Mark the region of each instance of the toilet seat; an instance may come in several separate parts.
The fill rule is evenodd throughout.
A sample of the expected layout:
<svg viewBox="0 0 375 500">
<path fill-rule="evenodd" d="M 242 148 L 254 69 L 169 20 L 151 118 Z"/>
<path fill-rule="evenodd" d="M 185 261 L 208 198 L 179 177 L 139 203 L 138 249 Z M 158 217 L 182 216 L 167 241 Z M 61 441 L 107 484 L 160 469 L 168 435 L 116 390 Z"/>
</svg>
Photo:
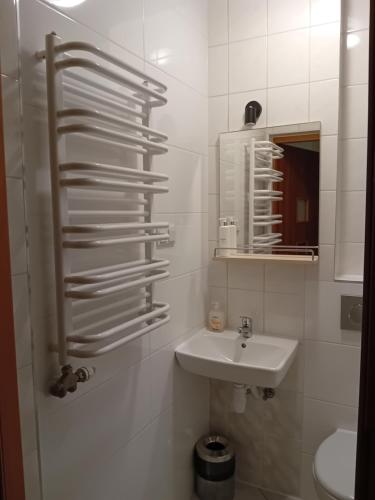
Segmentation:
<svg viewBox="0 0 375 500">
<path fill-rule="evenodd" d="M 328 498 L 332 498 L 338 500 L 354 500 L 356 453 L 357 434 L 355 432 L 338 429 L 335 433 L 322 442 L 316 453 L 313 468 L 313 473 L 316 480 L 327 494 Z"/>
</svg>

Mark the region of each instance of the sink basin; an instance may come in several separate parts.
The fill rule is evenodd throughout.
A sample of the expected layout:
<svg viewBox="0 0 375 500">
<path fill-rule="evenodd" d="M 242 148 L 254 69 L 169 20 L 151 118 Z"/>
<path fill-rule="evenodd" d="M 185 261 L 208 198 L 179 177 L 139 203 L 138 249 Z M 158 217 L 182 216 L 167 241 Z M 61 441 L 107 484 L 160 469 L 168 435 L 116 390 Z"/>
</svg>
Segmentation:
<svg viewBox="0 0 375 500">
<path fill-rule="evenodd" d="M 250 339 L 245 339 L 234 331 L 226 330 L 221 333 L 214 333 L 203 329 L 187 341 L 177 347 L 175 353 L 180 364 L 185 370 L 199 375 L 231 382 L 270 388 L 275 388 L 281 383 L 293 361 L 297 352 L 298 342 L 290 339 L 269 336 L 261 334 L 254 334 Z"/>
</svg>

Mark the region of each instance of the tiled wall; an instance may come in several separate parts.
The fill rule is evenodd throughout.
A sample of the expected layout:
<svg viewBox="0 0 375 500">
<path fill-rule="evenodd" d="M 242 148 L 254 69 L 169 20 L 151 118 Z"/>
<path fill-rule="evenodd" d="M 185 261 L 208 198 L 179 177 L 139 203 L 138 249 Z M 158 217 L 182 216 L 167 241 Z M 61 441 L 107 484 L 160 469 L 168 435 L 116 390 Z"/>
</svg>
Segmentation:
<svg viewBox="0 0 375 500">
<path fill-rule="evenodd" d="M 78 7 L 55 10 L 46 2 L 35 0 L 19 0 L 19 12 L 22 95 L 22 125 L 20 130 L 19 111 L 6 108 L 5 126 L 12 139 L 7 139 L 8 149 L 10 214 L 18 351 L 20 366 L 20 400 L 24 410 L 23 425 L 25 460 L 35 459 L 27 469 L 27 499 L 117 500 L 121 498 L 165 500 L 190 499 L 192 488 L 191 453 L 194 441 L 208 429 L 208 382 L 179 370 L 174 357 L 174 346 L 204 324 L 207 278 L 207 3 L 200 0 L 183 0 L 171 3 L 167 0 L 119 0 L 82 2 Z M 63 401 L 48 396 L 48 384 L 57 369 L 56 359 L 47 350 L 47 341 L 56 324 L 53 290 L 53 271 L 45 96 L 43 65 L 34 58 L 35 51 L 43 48 L 45 34 L 54 30 L 65 39 L 79 39 L 91 42 L 155 76 L 168 85 L 168 105 L 153 112 L 153 126 L 168 134 L 169 154 L 155 159 L 155 169 L 170 176 L 170 193 L 155 201 L 155 219 L 169 220 L 176 227 L 176 245 L 159 252 L 171 260 L 171 278 L 157 286 L 156 297 L 171 304 L 171 322 L 165 327 L 95 362 L 97 373 L 93 379 Z M 17 39 L 5 46 L 1 40 L 2 60 L 8 62 L 10 78 L 2 78 L 7 93 L 14 92 L 15 98 L 5 100 L 7 106 L 19 106 Z M 15 37 L 17 32 L 14 0 L 1 2 L 0 19 Z M 38 419 L 38 439 L 33 424 L 33 386 L 32 367 L 35 375 L 35 403 Z M 41 492 L 38 488 L 38 446 L 41 466 Z M 24 140 L 23 169 L 20 141 L 21 132 Z M 26 213 L 23 209 L 23 182 L 25 182 Z M 30 287 L 30 315 L 28 311 L 28 270 Z M 33 353 L 31 349 L 30 321 L 32 326 Z M 27 221 L 27 245 L 25 241 L 25 217 Z"/>
<path fill-rule="evenodd" d="M 14 312 L 20 412 L 25 484 L 28 500 L 40 499 L 39 472 L 33 379 L 31 333 L 30 323 L 29 300 L 28 270 L 24 200 L 24 191 L 21 124 L 20 107 L 20 89 L 16 6 L 13 0 L 5 0 L 0 3 L 0 68 L 3 103 L 3 114 L 8 208 L 10 236 L 13 303 Z"/>
<path fill-rule="evenodd" d="M 362 0 L 358 2 L 345 2 L 343 10 L 341 58 L 341 114 L 342 118 L 339 134 L 340 149 L 339 164 L 337 214 L 338 212 L 336 262 L 336 276 L 341 279 L 361 281 L 363 273 L 365 197 L 367 149 L 367 129 L 368 57 L 369 21 L 368 17 L 369 7 L 369 0 Z"/>
<path fill-rule="evenodd" d="M 316 267 L 286 264 L 225 264 L 211 261 L 209 268 L 210 297 L 221 301 L 226 308 L 229 327 L 238 327 L 240 314 L 254 317 L 256 331 L 299 339 L 300 343 L 297 361 L 278 390 L 275 399 L 265 402 L 249 398 L 245 415 L 234 415 L 231 411 L 230 384 L 211 382 L 211 427 L 227 434 L 233 439 L 239 453 L 238 478 L 267 490 L 293 495 L 306 500 L 316 500 L 311 473 L 312 458 L 320 442 L 338 427 L 354 428 L 356 424 L 359 376 L 360 334 L 341 330 L 339 324 L 340 294 L 362 295 L 361 284 L 334 282 L 337 171 L 342 167 L 337 162 L 338 141 L 339 87 L 343 79 L 340 74 L 340 2 L 336 0 L 323 1 L 315 0 L 211 0 L 209 4 L 209 238 L 211 256 L 216 242 L 218 195 L 218 132 L 241 129 L 244 106 L 250 99 L 258 100 L 264 108 L 257 126 L 261 127 L 316 120 L 322 122 L 320 206 L 320 261 Z M 367 7 L 363 1 L 344 1 L 342 17 L 352 22 L 366 14 Z M 346 124 L 357 119 L 349 108 L 340 123 Z M 355 159 L 346 165 L 346 171 L 357 179 Z M 346 66 L 348 75 L 356 72 Z M 342 54 L 348 62 L 348 51 Z M 358 215 L 362 224 L 364 215 Z"/>
</svg>

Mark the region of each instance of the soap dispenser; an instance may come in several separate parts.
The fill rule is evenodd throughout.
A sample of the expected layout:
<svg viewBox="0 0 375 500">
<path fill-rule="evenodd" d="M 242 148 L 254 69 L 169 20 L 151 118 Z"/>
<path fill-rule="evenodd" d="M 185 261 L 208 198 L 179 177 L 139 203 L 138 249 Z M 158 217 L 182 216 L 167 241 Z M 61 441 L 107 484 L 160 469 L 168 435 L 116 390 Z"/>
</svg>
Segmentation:
<svg viewBox="0 0 375 500">
<path fill-rule="evenodd" d="M 212 301 L 208 316 L 208 325 L 209 329 L 213 332 L 222 332 L 225 327 L 225 315 L 223 310 L 220 306 L 220 303 L 217 301 Z"/>
</svg>

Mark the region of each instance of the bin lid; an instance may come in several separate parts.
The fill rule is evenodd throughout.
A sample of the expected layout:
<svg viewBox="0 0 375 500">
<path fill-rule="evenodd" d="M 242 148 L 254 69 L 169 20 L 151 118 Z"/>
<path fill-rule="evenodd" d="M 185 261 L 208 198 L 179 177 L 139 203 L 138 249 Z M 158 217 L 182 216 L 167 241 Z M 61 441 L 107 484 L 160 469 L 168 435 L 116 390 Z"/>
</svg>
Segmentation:
<svg viewBox="0 0 375 500">
<path fill-rule="evenodd" d="M 225 436 L 215 435 L 203 436 L 196 444 L 195 448 L 196 452 L 199 457 L 207 462 L 214 463 L 226 462 L 234 457 L 234 448 Z"/>
</svg>

